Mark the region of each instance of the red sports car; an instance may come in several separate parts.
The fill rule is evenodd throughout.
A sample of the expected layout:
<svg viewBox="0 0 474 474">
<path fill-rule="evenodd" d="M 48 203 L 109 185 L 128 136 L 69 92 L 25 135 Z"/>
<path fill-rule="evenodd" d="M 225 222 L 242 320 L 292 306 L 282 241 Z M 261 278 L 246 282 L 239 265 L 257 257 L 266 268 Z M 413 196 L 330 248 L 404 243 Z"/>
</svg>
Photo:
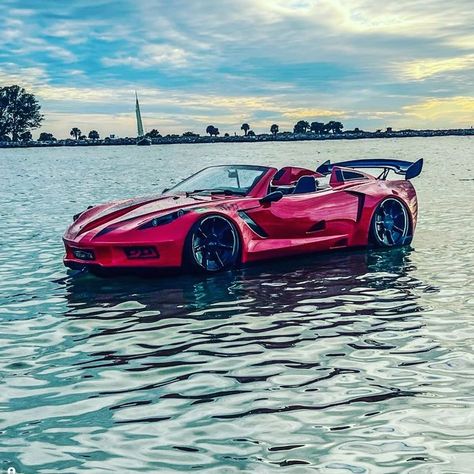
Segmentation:
<svg viewBox="0 0 474 474">
<path fill-rule="evenodd" d="M 423 163 L 421 159 L 413 163 L 390 159 L 370 159 L 321 164 L 316 171 L 290 166 L 278 169 L 272 167 L 245 165 L 224 165 L 205 168 L 160 195 L 126 200 L 93 206 L 75 216 L 64 236 L 66 252 L 64 264 L 72 268 L 88 267 L 92 272 L 100 273 L 105 270 L 176 268 L 214 272 L 231 268 L 241 263 L 344 248 L 369 246 L 389 247 L 410 244 L 414 233 L 418 211 L 415 189 L 409 180 L 420 174 Z M 386 180 L 390 171 L 404 176 L 398 180 Z M 380 174 L 375 176 L 362 172 L 363 168 L 379 170 Z"/>
</svg>

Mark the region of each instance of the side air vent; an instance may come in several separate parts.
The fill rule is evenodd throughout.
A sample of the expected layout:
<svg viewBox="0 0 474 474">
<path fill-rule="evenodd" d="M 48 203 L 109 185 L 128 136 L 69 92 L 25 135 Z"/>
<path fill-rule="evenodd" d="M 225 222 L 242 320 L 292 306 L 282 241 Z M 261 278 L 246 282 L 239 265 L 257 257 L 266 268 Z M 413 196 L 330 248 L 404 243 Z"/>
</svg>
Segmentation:
<svg viewBox="0 0 474 474">
<path fill-rule="evenodd" d="M 326 227 L 326 221 L 322 220 L 314 224 L 308 231 L 309 232 L 315 232 L 324 230 Z"/>
<path fill-rule="evenodd" d="M 348 245 L 348 240 L 347 238 L 343 238 L 336 241 L 331 248 L 334 249 L 347 247 Z"/>
<path fill-rule="evenodd" d="M 348 190 L 350 191 L 345 191 L 349 194 L 356 196 L 358 199 L 358 206 L 357 213 L 356 222 L 360 222 L 364 208 L 365 204 L 365 195 L 359 192 L 355 192 Z"/>
<path fill-rule="evenodd" d="M 238 211 L 238 214 L 241 219 L 258 235 L 265 238 L 269 236 L 268 235 L 265 231 L 265 230 L 260 227 L 246 212 L 242 211 Z"/>
</svg>

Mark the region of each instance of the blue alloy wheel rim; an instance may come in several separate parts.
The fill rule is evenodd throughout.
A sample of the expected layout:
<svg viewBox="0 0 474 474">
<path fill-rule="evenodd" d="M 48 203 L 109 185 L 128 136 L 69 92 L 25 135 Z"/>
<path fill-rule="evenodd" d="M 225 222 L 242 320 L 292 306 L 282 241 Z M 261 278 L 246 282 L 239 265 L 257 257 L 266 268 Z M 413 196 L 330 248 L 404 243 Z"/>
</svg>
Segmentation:
<svg viewBox="0 0 474 474">
<path fill-rule="evenodd" d="M 375 216 L 375 229 L 374 229 L 377 239 L 381 243 L 387 246 L 393 246 L 403 244 L 408 233 L 409 227 L 408 213 L 404 205 L 397 200 L 389 198 L 382 202 L 377 209 Z"/>
<path fill-rule="evenodd" d="M 202 220 L 193 235 L 192 240 L 192 250 L 194 259 L 199 266 L 207 271 L 218 271 L 228 267 L 234 263 L 237 250 L 238 240 L 234 226 L 225 218 L 218 216 L 210 216 Z"/>
</svg>

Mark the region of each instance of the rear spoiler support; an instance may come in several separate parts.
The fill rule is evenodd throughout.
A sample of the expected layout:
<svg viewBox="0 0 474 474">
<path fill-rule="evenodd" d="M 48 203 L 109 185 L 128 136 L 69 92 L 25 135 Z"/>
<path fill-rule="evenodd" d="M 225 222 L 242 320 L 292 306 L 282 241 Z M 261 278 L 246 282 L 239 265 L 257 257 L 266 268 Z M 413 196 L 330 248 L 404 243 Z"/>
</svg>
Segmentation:
<svg viewBox="0 0 474 474">
<path fill-rule="evenodd" d="M 384 180 L 387 176 L 389 171 L 394 171 L 396 174 L 405 175 L 405 179 L 413 179 L 421 173 L 423 165 L 423 159 L 420 159 L 415 162 L 411 162 L 393 159 L 361 159 L 359 160 L 353 160 L 335 163 L 332 163 L 328 160 L 319 166 L 316 171 L 324 175 L 329 175 L 334 167 L 342 167 L 364 169 L 362 168 L 382 169 L 384 170 L 379 178 Z"/>
</svg>

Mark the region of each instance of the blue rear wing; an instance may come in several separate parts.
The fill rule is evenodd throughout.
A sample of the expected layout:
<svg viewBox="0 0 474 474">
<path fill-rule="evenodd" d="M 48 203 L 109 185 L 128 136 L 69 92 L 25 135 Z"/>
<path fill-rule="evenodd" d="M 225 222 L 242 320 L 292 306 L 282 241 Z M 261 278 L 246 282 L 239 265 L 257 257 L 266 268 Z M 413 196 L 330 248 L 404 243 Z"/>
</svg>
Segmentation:
<svg viewBox="0 0 474 474">
<path fill-rule="evenodd" d="M 423 165 L 423 159 L 420 159 L 415 162 L 411 162 L 393 159 L 361 159 L 359 160 L 353 160 L 335 163 L 332 163 L 328 160 L 319 166 L 316 171 L 324 175 L 331 174 L 333 167 L 342 167 L 362 169 L 365 168 L 380 169 L 384 170 L 380 177 L 385 179 L 389 171 L 393 171 L 397 174 L 405 175 L 405 179 L 411 179 L 417 176 L 421 173 Z"/>
</svg>

